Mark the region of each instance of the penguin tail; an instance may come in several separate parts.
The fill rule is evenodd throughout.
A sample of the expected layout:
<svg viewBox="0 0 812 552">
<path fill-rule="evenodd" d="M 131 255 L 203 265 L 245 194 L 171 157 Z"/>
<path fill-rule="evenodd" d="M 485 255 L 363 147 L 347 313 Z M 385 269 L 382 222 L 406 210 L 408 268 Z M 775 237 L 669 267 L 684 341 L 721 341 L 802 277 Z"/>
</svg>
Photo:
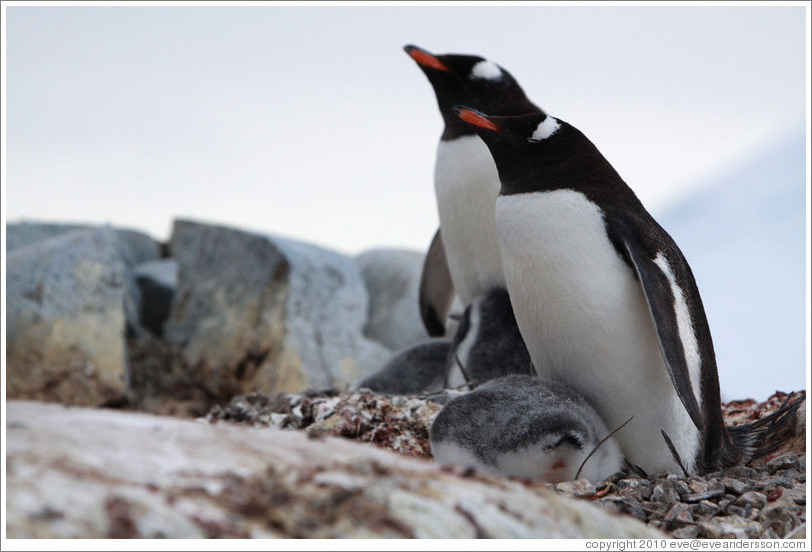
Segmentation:
<svg viewBox="0 0 812 552">
<path fill-rule="evenodd" d="M 746 464 L 775 452 L 795 435 L 796 414 L 801 405 L 805 404 L 805 391 L 790 393 L 779 408 L 774 412 L 752 423 L 736 426 L 730 426 L 726 428 L 735 450 L 739 451 L 741 455 L 739 463 Z"/>
</svg>

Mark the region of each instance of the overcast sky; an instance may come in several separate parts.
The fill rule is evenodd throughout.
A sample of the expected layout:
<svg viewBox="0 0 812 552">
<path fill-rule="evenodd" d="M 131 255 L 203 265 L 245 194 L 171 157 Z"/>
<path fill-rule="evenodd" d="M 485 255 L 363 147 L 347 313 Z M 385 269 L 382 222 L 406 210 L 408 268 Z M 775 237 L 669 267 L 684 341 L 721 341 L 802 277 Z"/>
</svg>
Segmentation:
<svg viewBox="0 0 812 552">
<path fill-rule="evenodd" d="M 185 217 L 293 237 L 353 254 L 374 247 L 425 248 L 438 223 L 433 185 L 434 154 L 442 124 L 428 80 L 401 48 L 410 42 L 436 53 L 475 53 L 494 60 L 514 74 L 537 105 L 585 131 L 652 212 L 805 122 L 806 10 L 801 2 L 791 6 L 613 6 L 592 2 L 588 6 L 402 7 L 192 7 L 41 7 L 6 5 L 7 66 L 6 213 L 7 219 L 101 222 L 144 230 L 161 240 L 169 236 L 172 218 Z"/>
</svg>

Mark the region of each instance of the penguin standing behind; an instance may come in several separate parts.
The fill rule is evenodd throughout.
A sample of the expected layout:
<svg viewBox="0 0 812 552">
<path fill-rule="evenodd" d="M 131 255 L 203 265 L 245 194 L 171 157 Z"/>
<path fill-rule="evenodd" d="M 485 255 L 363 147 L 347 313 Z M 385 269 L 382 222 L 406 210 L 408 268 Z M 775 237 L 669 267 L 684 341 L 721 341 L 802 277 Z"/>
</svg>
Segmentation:
<svg viewBox="0 0 812 552">
<path fill-rule="evenodd" d="M 688 263 L 670 236 L 658 225 L 631 190 L 588 138 L 573 126 L 540 112 L 516 117 L 491 116 L 460 105 L 455 110 L 483 140 L 494 158 L 502 183 L 495 213 L 503 270 L 518 324 L 538 374 L 573 386 L 593 405 L 609 427 L 617 427 L 633 415 L 633 421 L 616 436 L 626 458 L 650 474 L 664 472 L 679 473 L 680 465 L 664 440 L 661 429 L 670 439 L 685 470 L 712 471 L 746 461 L 753 452 L 753 433 L 749 427 L 725 428 L 722 418 L 718 378 L 711 335 L 698 290 Z"/>
<path fill-rule="evenodd" d="M 446 369 L 452 342 L 450 338 L 432 338 L 415 346 L 409 347 L 397 352 L 380 370 L 368 376 L 356 384 L 355 389 L 365 388 L 380 394 L 389 395 L 406 395 L 438 393 L 443 390 L 446 377 Z"/>
<path fill-rule="evenodd" d="M 577 475 L 595 482 L 607 478 L 622 468 L 623 459 L 617 444 L 612 437 L 599 445 L 609 435 L 609 431 L 594 409 L 575 390 L 558 382 L 530 376 L 513 375 L 489 381 L 472 391 L 451 400 L 436 417 L 430 429 L 431 452 L 439 465 L 478 469 L 490 474 L 542 480 L 554 483 L 575 479 Z"/>
<path fill-rule="evenodd" d="M 527 97 L 512 75 L 495 63 L 479 56 L 450 54 L 436 56 L 418 47 L 409 45 L 403 48 L 422 70 L 433 87 L 444 124 L 444 128 L 438 146 L 434 177 L 440 228 L 435 236 L 426 259 L 420 294 L 421 316 L 430 335 L 444 335 L 447 316 L 455 291 L 464 309 L 479 296 L 495 288 L 505 288 L 495 229 L 494 208 L 500 185 L 496 168 L 488 150 L 472 129 L 455 115 L 452 106 L 463 103 L 491 113 L 510 115 L 541 111 Z"/>
</svg>

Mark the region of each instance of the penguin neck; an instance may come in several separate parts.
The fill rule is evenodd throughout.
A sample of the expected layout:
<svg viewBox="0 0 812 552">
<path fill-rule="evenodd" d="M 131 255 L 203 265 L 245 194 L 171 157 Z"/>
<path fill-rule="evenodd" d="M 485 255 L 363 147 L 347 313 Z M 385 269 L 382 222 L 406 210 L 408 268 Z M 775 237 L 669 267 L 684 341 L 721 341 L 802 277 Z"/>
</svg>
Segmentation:
<svg viewBox="0 0 812 552">
<path fill-rule="evenodd" d="M 610 164 L 601 156 L 593 156 L 571 155 L 566 157 L 561 157 L 548 164 L 539 159 L 532 163 L 503 163 L 499 165 L 500 184 L 500 195 L 505 196 L 524 193 L 547 192 L 564 189 L 576 190 L 607 211 L 611 211 L 613 205 L 631 202 L 643 208 L 636 196 Z"/>
<path fill-rule="evenodd" d="M 468 124 L 463 121 L 451 111 L 442 110 L 443 117 L 445 125 L 441 137 L 441 141 L 449 142 L 465 136 L 474 136 L 475 134 Z"/>
</svg>

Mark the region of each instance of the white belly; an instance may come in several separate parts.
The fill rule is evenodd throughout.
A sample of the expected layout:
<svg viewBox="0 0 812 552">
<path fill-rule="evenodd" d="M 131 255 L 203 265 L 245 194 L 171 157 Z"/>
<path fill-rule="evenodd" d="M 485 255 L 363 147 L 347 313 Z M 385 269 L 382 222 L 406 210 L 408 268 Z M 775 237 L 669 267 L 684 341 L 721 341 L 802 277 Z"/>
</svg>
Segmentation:
<svg viewBox="0 0 812 552">
<path fill-rule="evenodd" d="M 495 205 L 500 187 L 498 175 L 491 154 L 480 138 L 473 136 L 465 136 L 449 142 L 441 141 L 438 149 L 435 170 L 435 185 L 442 236 L 451 277 L 457 293 L 463 305 L 467 305 L 475 298 L 494 286 L 505 286 L 495 226 Z"/>
<path fill-rule="evenodd" d="M 633 415 L 635 419 L 615 435 L 627 459 L 652 474 L 666 471 L 677 473 L 678 469 L 660 433 L 663 428 L 674 443 L 687 469 L 692 470 L 699 442 L 699 434 L 678 397 L 665 367 L 643 292 L 630 267 L 623 262 L 607 238 L 601 210 L 583 195 L 571 190 L 500 196 L 496 206 L 496 220 L 504 273 L 519 327 L 540 376 L 557 379 L 581 391 L 597 410 L 611 432 Z"/>
</svg>

